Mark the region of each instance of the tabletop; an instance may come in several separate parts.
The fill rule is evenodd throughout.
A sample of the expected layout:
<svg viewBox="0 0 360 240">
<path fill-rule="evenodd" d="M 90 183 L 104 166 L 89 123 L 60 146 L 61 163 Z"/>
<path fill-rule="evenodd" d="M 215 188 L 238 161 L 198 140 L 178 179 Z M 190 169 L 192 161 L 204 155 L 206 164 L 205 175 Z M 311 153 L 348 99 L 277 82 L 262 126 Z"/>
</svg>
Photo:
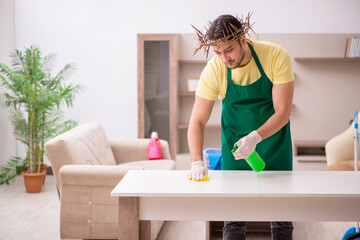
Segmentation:
<svg viewBox="0 0 360 240">
<path fill-rule="evenodd" d="M 315 197 L 339 197 L 356 198 L 360 197 L 360 172 L 342 171 L 263 171 L 258 173 L 251 171 L 209 171 L 209 181 L 194 182 L 187 179 L 188 170 L 130 170 L 113 190 L 110 196 L 119 197 L 128 197 L 132 196 L 143 197 Z"/>
</svg>

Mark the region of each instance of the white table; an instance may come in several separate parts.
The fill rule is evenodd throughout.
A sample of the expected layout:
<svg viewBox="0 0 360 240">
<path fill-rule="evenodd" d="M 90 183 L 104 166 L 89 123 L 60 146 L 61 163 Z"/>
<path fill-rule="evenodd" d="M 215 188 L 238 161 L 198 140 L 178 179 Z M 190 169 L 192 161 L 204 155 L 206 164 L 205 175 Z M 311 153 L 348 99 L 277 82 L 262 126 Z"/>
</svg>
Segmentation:
<svg viewBox="0 0 360 240">
<path fill-rule="evenodd" d="M 360 172 L 306 171 L 266 171 L 258 173 L 250 171 L 209 171 L 210 181 L 194 182 L 186 179 L 187 171 L 178 170 L 158 171 L 131 170 L 126 175 L 112 191 L 110 196 L 119 197 L 119 238 L 126 239 L 149 239 L 150 220 L 189 220 L 222 221 L 226 220 L 237 221 L 360 221 Z"/>
</svg>

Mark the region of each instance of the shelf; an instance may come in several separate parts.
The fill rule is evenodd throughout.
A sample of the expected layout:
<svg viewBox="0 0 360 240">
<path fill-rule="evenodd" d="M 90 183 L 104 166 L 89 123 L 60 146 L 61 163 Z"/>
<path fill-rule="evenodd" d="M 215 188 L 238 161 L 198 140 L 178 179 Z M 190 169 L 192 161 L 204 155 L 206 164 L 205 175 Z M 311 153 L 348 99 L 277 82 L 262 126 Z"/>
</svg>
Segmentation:
<svg viewBox="0 0 360 240">
<path fill-rule="evenodd" d="M 360 62 L 360 57 L 356 58 L 352 58 L 338 57 L 294 57 L 295 61 L 300 62 Z"/>
<path fill-rule="evenodd" d="M 326 162 L 326 156 L 320 155 L 298 155 L 294 157 L 295 160 L 299 162 Z"/>
<path fill-rule="evenodd" d="M 221 125 L 219 124 L 208 124 L 204 127 L 207 129 L 221 129 Z M 178 124 L 178 129 L 188 129 L 188 124 Z"/>
<path fill-rule="evenodd" d="M 179 94 L 178 92 L 179 96 L 195 96 L 195 92 L 179 92 Z"/>
<path fill-rule="evenodd" d="M 207 60 L 179 60 L 179 63 L 184 64 L 205 64 L 203 65 L 207 64 Z"/>
<path fill-rule="evenodd" d="M 294 142 L 294 146 L 304 147 L 311 146 L 316 147 L 320 147 L 325 146 L 325 145 L 327 141 L 325 140 L 295 140 Z"/>
</svg>

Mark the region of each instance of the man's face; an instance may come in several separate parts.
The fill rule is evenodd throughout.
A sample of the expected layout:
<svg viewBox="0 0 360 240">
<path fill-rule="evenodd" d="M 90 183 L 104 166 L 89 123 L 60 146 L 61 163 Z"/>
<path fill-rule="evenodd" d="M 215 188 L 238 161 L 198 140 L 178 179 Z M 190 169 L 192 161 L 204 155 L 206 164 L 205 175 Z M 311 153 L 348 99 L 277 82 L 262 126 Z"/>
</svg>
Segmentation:
<svg viewBox="0 0 360 240">
<path fill-rule="evenodd" d="M 240 41 L 231 41 L 229 42 L 224 44 L 220 46 L 213 46 L 213 49 L 215 53 L 230 69 L 234 69 L 240 66 L 242 61 L 243 61 L 245 55 L 245 51 L 240 43 Z"/>
</svg>

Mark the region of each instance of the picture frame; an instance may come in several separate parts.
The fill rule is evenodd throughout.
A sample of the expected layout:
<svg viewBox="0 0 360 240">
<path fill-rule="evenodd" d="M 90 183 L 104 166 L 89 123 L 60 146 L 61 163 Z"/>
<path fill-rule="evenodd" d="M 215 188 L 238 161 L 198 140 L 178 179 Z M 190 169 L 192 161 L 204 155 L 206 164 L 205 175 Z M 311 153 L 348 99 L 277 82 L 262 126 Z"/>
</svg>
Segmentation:
<svg viewBox="0 0 360 240">
<path fill-rule="evenodd" d="M 187 78 L 187 91 L 190 92 L 195 92 L 197 88 L 199 81 L 199 79 L 195 78 Z"/>
</svg>

